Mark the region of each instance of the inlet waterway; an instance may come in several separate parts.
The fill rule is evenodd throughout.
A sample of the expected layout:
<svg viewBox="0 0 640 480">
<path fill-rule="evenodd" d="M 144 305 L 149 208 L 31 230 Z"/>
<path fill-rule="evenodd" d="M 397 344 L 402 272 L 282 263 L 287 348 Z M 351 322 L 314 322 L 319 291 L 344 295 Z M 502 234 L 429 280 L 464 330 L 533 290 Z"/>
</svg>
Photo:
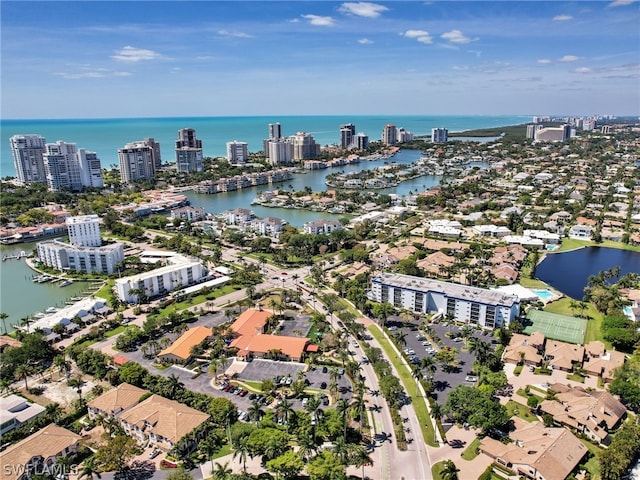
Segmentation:
<svg viewBox="0 0 640 480">
<path fill-rule="evenodd" d="M 189 191 L 185 192 L 192 206 L 203 207 L 207 213 L 220 213 L 226 210 L 242 207 L 253 210 L 258 217 L 278 217 L 299 228 L 306 222 L 326 218 L 339 218 L 340 215 L 323 212 L 295 209 L 265 207 L 250 204 L 262 191 L 280 189 L 301 191 L 308 186 L 315 192 L 327 190 L 326 179 L 327 175 L 340 172 L 351 173 L 374 168 L 392 162 L 406 166 L 415 162 L 423 155 L 420 150 L 400 150 L 396 155 L 385 160 L 364 160 L 357 164 L 311 171 L 295 175 L 291 181 L 277 184 L 252 187 L 230 192 L 207 195 Z M 40 312 L 51 306 L 60 306 L 71 297 L 78 295 L 87 288 L 87 284 L 78 283 L 62 288 L 54 284 L 38 284 L 31 281 L 34 273 L 23 259 L 3 262 L 0 272 L 1 290 L 0 311 L 8 314 L 7 326 L 18 323 L 21 318 Z M 425 191 L 439 184 L 441 176 L 428 175 L 415 178 L 401 183 L 392 188 L 371 190 L 383 194 L 396 194 L 402 197 Z M 0 246 L 0 255 L 16 255 L 22 250 L 30 254 L 35 248 L 35 243 Z M 487 165 L 482 162 L 472 162 L 467 166 L 483 168 Z"/>
<path fill-rule="evenodd" d="M 601 271 L 620 266 L 620 276 L 630 273 L 640 273 L 640 252 L 600 247 L 587 247 L 576 250 L 566 252 L 547 254 L 545 258 L 538 266 L 536 270 L 536 277 L 571 298 L 581 300 L 584 295 L 584 289 L 587 284 L 589 276 L 596 275 Z"/>
</svg>

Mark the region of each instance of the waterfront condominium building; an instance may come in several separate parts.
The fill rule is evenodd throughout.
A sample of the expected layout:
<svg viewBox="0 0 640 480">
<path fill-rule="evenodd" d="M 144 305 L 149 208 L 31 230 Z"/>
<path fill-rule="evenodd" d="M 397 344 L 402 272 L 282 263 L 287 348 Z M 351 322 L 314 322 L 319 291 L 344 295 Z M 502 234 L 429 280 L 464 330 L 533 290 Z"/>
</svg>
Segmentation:
<svg viewBox="0 0 640 480">
<path fill-rule="evenodd" d="M 226 143 L 227 157 L 228 161 L 233 164 L 236 163 L 243 163 L 247 161 L 249 157 L 248 152 L 248 144 L 245 142 L 233 141 Z"/>
<path fill-rule="evenodd" d="M 167 259 L 169 265 L 143 273 L 119 279 L 117 279 L 115 284 L 116 292 L 120 300 L 130 303 L 136 302 L 139 294 L 134 290 L 142 288 L 146 297 L 151 298 L 165 294 L 175 289 L 189 286 L 199 282 L 206 277 L 207 271 L 200 261 L 187 258 L 181 255 L 175 255 Z"/>
<path fill-rule="evenodd" d="M 160 148 L 159 143 L 155 142 L 153 138 L 148 138 L 142 141 L 137 141 L 125 144 L 123 148 L 118 149 L 118 153 L 121 179 L 122 183 L 131 183 L 143 179 L 149 179 L 154 177 L 157 168 L 161 167 Z"/>
<path fill-rule="evenodd" d="M 200 172 L 204 171 L 202 142 L 196 138 L 196 133 L 194 129 L 186 128 L 178 131 L 179 138 L 176 142 L 176 170 L 181 173 Z"/>
<path fill-rule="evenodd" d="M 397 139 L 398 143 L 404 143 L 411 142 L 414 140 L 414 136 L 413 132 L 406 130 L 403 128 L 399 128 L 397 132 Z"/>
<path fill-rule="evenodd" d="M 291 164 L 293 156 L 293 145 L 286 139 L 274 139 L 266 141 L 267 149 L 267 158 L 272 165 L 287 165 Z"/>
<path fill-rule="evenodd" d="M 535 130 L 535 136 L 534 138 L 536 142 L 565 142 L 570 136 L 571 132 L 571 128 L 569 124 L 565 124 L 558 127 L 546 127 Z"/>
<path fill-rule="evenodd" d="M 397 129 L 395 125 L 391 124 L 387 124 L 383 127 L 382 138 L 382 143 L 389 145 L 397 144 Z"/>
<path fill-rule="evenodd" d="M 365 150 L 368 148 L 369 144 L 369 140 L 368 136 L 363 133 L 359 133 L 354 137 L 354 141 L 353 144 L 356 149 L 361 150 Z"/>
<path fill-rule="evenodd" d="M 314 138 L 310 133 L 302 132 L 298 132 L 289 138 L 290 141 L 293 147 L 293 160 L 303 160 L 317 158 L 320 154 L 320 145 L 316 143 Z"/>
<path fill-rule="evenodd" d="M 432 128 L 432 132 L 431 139 L 432 143 L 446 143 L 448 140 L 448 130 L 449 129 L 440 127 L 438 128 Z"/>
<path fill-rule="evenodd" d="M 353 146 L 355 134 L 355 125 L 350 123 L 341 126 L 340 130 L 341 142 L 341 148 L 347 149 Z"/>
<path fill-rule="evenodd" d="M 85 187 L 103 187 L 101 165 L 96 153 L 82 149 L 78 150 L 75 143 L 67 143 L 63 141 L 45 144 L 45 150 L 43 157 L 47 182 L 50 190 L 55 191 L 66 189 L 73 191 L 78 191 Z"/>
<path fill-rule="evenodd" d="M 496 290 L 491 290 L 400 274 L 382 273 L 372 277 L 371 289 L 367 296 L 372 300 L 378 302 L 387 302 L 398 308 L 405 309 L 418 313 L 439 313 L 445 316 L 449 316 L 455 321 L 479 326 L 492 329 L 496 327 L 508 326 L 511 321 L 519 315 L 519 300 L 517 296 L 503 293 Z"/>
<path fill-rule="evenodd" d="M 274 124 L 269 124 L 269 139 L 278 139 L 282 138 L 281 131 L 281 124 L 279 123 L 272 123 Z"/>
<path fill-rule="evenodd" d="M 100 246 L 102 244 L 99 220 L 98 215 L 85 215 L 83 216 L 78 216 L 68 217 L 66 221 L 70 243 L 75 246 L 90 247 Z"/>
<path fill-rule="evenodd" d="M 46 175 L 43 157 L 46 142 L 45 138 L 39 135 L 31 134 L 29 135 L 15 135 L 10 138 L 10 142 L 14 164 L 18 181 L 22 184 L 27 184 L 37 182 L 46 182 Z"/>
</svg>

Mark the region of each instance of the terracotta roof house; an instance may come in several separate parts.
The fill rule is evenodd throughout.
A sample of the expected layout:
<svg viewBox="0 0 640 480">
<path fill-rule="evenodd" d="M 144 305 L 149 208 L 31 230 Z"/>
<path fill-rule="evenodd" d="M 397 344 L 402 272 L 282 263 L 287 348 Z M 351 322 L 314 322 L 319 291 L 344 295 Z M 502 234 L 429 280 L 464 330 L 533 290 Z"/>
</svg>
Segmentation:
<svg viewBox="0 0 640 480">
<path fill-rule="evenodd" d="M 538 332 L 534 332 L 531 336 L 517 333 L 512 335 L 509 345 L 505 349 L 503 355 L 503 361 L 509 363 L 518 364 L 523 360 L 528 365 L 540 365 L 542 358 L 541 352 L 543 351 L 545 338 L 544 335 Z"/>
<path fill-rule="evenodd" d="M 186 363 L 191 357 L 191 351 L 193 347 L 199 344 L 204 340 L 212 335 L 212 331 L 210 328 L 202 326 L 197 326 L 186 331 L 186 332 L 173 342 L 173 344 L 158 353 L 157 357 L 161 360 L 176 363 Z"/>
<path fill-rule="evenodd" d="M 449 267 L 455 263 L 456 261 L 455 257 L 446 255 L 446 254 L 440 251 L 437 251 L 428 255 L 424 258 L 416 262 L 417 266 L 422 269 L 426 272 L 436 275 L 441 275 L 441 269 Z"/>
<path fill-rule="evenodd" d="M 230 326 L 236 337 L 231 343 L 229 347 L 234 347 L 238 349 L 238 356 L 243 358 L 262 357 L 270 351 L 280 350 L 283 356 L 295 361 L 299 361 L 303 356 L 305 351 L 310 345 L 311 339 L 303 337 L 294 337 L 264 334 L 264 329 L 267 318 L 271 316 L 272 312 L 253 310 L 247 310 L 241 314 L 238 319 Z"/>
<path fill-rule="evenodd" d="M 140 399 L 144 394 L 149 393 L 148 391 L 127 383 L 123 383 L 112 389 L 104 393 L 87 404 L 89 417 L 94 418 L 97 416 L 112 417 L 116 416 L 123 411 L 139 403 Z"/>
<path fill-rule="evenodd" d="M 45 473 L 48 467 L 52 473 L 57 459 L 76 452 L 81 436 L 54 424 L 49 425 L 3 451 L 1 457 L 0 480 L 13 480 L 30 478 L 29 472 L 34 473 Z"/>
<path fill-rule="evenodd" d="M 549 364 L 552 368 L 567 371 L 571 371 L 574 363 L 579 363 L 581 366 L 584 359 L 585 350 L 582 346 L 550 339 L 546 341 L 545 352 L 545 358 L 549 360 Z"/>
<path fill-rule="evenodd" d="M 586 359 L 583 365 L 584 370 L 590 375 L 601 376 L 604 382 L 609 382 L 613 380 L 614 376 L 614 370 L 624 364 L 625 360 L 625 355 L 615 350 L 611 350 L 607 351 L 603 343 L 599 341 L 593 341 L 585 345 Z"/>
<path fill-rule="evenodd" d="M 545 400 L 539 405 L 542 411 L 553 416 L 555 422 L 564 425 L 584 434 L 596 442 L 606 444 L 610 441 L 608 431 L 616 427 L 626 415 L 626 409 L 622 403 L 606 391 L 595 391 L 589 392 L 579 387 L 572 387 L 557 383 L 549 387 L 549 391 L 556 393 L 556 400 Z"/>
<path fill-rule="evenodd" d="M 507 281 L 510 284 L 514 283 L 517 279 L 518 275 L 518 271 L 514 268 L 510 264 L 502 263 L 491 269 L 491 273 L 498 279 L 502 279 Z"/>
<path fill-rule="evenodd" d="M 165 450 L 171 449 L 179 440 L 209 419 L 209 415 L 182 404 L 176 401 L 170 400 L 158 395 L 153 395 L 145 400 L 119 414 L 118 417 L 126 433 L 142 443 L 149 442 Z"/>
<path fill-rule="evenodd" d="M 22 346 L 22 342 L 7 335 L 0 335 L 0 352 L 4 351 L 5 348 L 11 347 L 16 348 Z"/>
<path fill-rule="evenodd" d="M 514 472 L 514 474 L 538 480 L 564 480 L 578 465 L 588 450 L 570 431 L 564 428 L 546 428 L 539 422 L 527 422 L 515 416 L 513 420 L 516 428 L 509 436 L 513 442 L 506 444 L 488 437 L 484 438 L 480 445 L 480 451 L 492 458 L 499 464 Z"/>
</svg>

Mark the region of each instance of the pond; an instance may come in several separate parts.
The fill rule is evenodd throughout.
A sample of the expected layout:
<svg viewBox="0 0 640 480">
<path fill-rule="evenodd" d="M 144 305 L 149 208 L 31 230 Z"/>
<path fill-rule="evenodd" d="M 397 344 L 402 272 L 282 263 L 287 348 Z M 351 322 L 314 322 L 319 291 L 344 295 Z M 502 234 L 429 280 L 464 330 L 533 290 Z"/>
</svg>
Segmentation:
<svg viewBox="0 0 640 480">
<path fill-rule="evenodd" d="M 596 275 L 601 271 L 619 266 L 621 276 L 628 273 L 640 273 L 640 253 L 624 250 L 601 247 L 587 247 L 581 249 L 559 253 L 547 254 L 545 258 L 538 266 L 536 270 L 536 277 L 568 296 L 580 301 L 584 295 L 584 288 L 587 284 L 589 276 Z"/>
</svg>

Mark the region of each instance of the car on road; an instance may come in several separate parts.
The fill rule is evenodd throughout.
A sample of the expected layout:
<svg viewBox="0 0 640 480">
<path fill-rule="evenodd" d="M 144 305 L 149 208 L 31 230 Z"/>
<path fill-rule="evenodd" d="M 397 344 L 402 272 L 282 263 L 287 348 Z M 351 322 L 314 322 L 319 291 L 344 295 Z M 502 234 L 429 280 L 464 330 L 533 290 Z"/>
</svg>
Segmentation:
<svg viewBox="0 0 640 480">
<path fill-rule="evenodd" d="M 304 408 L 307 404 L 309 399 L 308 397 L 304 397 L 302 400 L 302 405 Z"/>
<path fill-rule="evenodd" d="M 160 455 L 161 451 L 158 449 L 153 449 L 148 455 L 149 458 L 152 459 Z"/>
<path fill-rule="evenodd" d="M 321 382 L 320 387 L 322 389 L 326 389 L 327 387 L 327 383 L 325 382 Z"/>
<path fill-rule="evenodd" d="M 465 376 L 465 381 L 470 382 L 475 382 L 477 381 L 477 377 L 472 375 L 469 375 Z"/>
</svg>

